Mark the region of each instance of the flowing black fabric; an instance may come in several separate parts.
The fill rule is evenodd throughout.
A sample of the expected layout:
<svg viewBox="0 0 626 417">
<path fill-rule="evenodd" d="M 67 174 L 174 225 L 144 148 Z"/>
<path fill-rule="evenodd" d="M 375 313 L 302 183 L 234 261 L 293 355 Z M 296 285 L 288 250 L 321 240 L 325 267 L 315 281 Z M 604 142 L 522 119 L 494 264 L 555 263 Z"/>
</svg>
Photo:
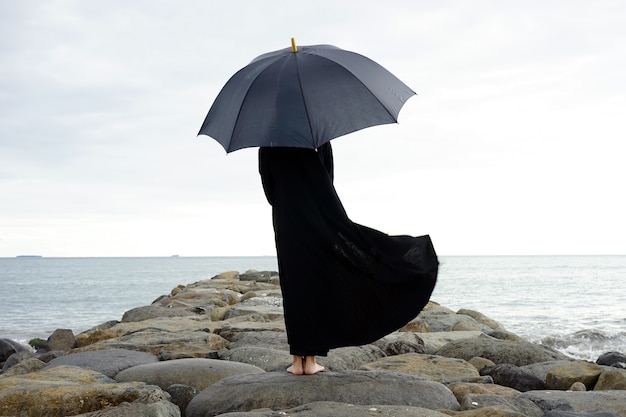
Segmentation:
<svg viewBox="0 0 626 417">
<path fill-rule="evenodd" d="M 417 316 L 428 301 L 436 283 L 438 260 L 429 236 L 390 236 L 378 231 L 352 222 L 348 217 L 333 185 L 332 150 L 328 142 L 317 151 L 312 149 L 279 147 L 262 147 L 259 151 L 259 168 L 266 197 L 271 205 L 287 334 L 291 353 L 295 355 L 326 355 L 329 349 L 370 343 L 398 329 Z"/>
</svg>

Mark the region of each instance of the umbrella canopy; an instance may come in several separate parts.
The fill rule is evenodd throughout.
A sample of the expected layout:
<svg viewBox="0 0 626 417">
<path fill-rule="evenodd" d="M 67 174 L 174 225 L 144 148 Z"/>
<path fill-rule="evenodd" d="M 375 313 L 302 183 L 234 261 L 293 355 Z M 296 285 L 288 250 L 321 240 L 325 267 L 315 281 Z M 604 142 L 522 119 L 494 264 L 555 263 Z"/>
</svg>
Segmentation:
<svg viewBox="0 0 626 417">
<path fill-rule="evenodd" d="M 292 39 L 292 47 L 261 55 L 232 76 L 222 89 L 209 111 L 198 134 L 207 135 L 215 139 L 229 152 L 248 147 L 283 146 L 309 148 L 317 148 L 332 139 L 371 126 L 398 122 L 397 118 L 402 106 L 415 92 L 384 68 L 367 57 L 329 45 L 319 45 L 296 47 Z"/>
</svg>

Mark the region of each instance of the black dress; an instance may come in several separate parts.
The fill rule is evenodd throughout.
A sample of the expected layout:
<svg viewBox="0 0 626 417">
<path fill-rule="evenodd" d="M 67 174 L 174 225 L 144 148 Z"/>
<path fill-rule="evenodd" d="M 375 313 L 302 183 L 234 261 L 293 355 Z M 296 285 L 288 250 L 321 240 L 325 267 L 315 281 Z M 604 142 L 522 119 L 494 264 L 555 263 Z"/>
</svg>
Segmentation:
<svg viewBox="0 0 626 417">
<path fill-rule="evenodd" d="M 332 150 L 329 142 L 316 150 L 311 149 L 278 147 L 264 147 L 259 149 L 259 169 L 266 197 L 271 205 L 287 334 L 291 355 L 326 355 L 329 349 L 370 343 L 398 329 L 417 316 L 428 301 L 436 283 L 438 260 L 429 236 L 392 236 L 352 222 L 347 215 L 333 185 Z"/>
</svg>

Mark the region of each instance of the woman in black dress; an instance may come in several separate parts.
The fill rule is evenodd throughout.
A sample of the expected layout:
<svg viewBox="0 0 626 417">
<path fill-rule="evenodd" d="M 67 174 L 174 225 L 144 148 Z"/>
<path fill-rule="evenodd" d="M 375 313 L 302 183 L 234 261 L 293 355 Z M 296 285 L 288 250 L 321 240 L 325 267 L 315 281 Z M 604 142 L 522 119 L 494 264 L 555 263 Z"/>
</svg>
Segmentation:
<svg viewBox="0 0 626 417">
<path fill-rule="evenodd" d="M 348 217 L 333 186 L 333 162 L 330 142 L 316 149 L 278 147 L 262 147 L 259 151 L 259 169 L 266 197 L 271 205 L 287 334 L 293 361 L 288 371 L 295 374 L 314 374 L 324 369 L 315 362 L 315 356 L 326 356 L 329 349 L 370 343 L 398 329 L 417 316 L 428 301 L 436 283 L 438 260 L 429 236 L 391 236 L 352 222 Z"/>
</svg>

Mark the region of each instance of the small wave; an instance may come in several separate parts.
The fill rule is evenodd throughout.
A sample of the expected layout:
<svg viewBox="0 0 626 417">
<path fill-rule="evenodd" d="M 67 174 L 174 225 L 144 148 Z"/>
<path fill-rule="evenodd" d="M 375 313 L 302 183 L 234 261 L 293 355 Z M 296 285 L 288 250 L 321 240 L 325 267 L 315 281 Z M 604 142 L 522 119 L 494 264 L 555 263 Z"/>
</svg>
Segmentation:
<svg viewBox="0 0 626 417">
<path fill-rule="evenodd" d="M 542 338 L 539 342 L 544 345 L 552 348 L 574 358 L 591 361 L 596 361 L 601 354 L 612 351 L 623 352 L 624 346 L 626 346 L 626 332 L 619 332 L 611 333 L 594 329 L 587 329 L 564 335 L 553 335 Z"/>
</svg>

